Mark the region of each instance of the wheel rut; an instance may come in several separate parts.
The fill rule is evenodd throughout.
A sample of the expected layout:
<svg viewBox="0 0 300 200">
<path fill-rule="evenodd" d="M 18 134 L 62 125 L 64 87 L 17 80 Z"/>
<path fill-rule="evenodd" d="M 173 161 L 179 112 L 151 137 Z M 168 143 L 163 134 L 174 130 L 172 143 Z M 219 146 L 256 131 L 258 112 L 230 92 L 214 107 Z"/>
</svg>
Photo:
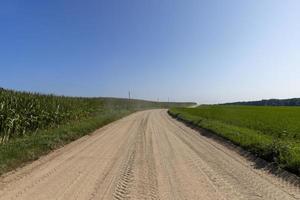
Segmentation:
<svg viewBox="0 0 300 200">
<path fill-rule="evenodd" d="M 214 200 L 300 200 L 299 178 L 295 178 L 290 182 L 286 179 L 275 176 L 262 169 L 255 168 L 255 163 L 227 146 L 213 139 L 204 136 L 168 116 L 166 110 L 150 110 L 148 111 L 138 112 L 96 131 L 92 134 L 66 146 L 20 169 L 0 177 L 0 200 L 102 200 L 126 200 L 130 199 L 137 200 L 180 200 L 191 199 Z M 285 171 L 286 177 L 293 177 Z"/>
</svg>

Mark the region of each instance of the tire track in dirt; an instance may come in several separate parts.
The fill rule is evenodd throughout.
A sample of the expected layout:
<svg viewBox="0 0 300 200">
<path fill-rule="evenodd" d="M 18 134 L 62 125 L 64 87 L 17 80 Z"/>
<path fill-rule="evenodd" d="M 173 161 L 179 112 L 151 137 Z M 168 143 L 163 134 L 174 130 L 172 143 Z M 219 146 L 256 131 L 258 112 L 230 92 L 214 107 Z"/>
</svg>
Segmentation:
<svg viewBox="0 0 300 200">
<path fill-rule="evenodd" d="M 188 199 L 217 200 L 238 200 L 245 199 L 249 200 L 270 199 L 291 200 L 300 199 L 300 188 L 295 184 L 271 174 L 267 170 L 255 168 L 255 163 L 243 156 L 233 148 L 227 146 L 220 142 L 202 135 L 170 117 L 165 110 L 150 110 L 136 113 L 100 129 L 91 135 L 78 140 L 24 167 L 0 177 L 0 200 L 85 200 L 108 199 L 123 200 L 127 199 L 166 200 Z M 284 172 L 287 176 L 291 174 Z"/>
<path fill-rule="evenodd" d="M 220 175 L 226 182 L 231 184 L 245 199 L 299 199 L 299 187 L 291 186 L 290 182 L 285 182 L 279 178 L 273 177 L 269 174 L 265 174 L 260 170 L 253 168 L 254 164 L 245 159 L 241 158 L 241 156 L 235 152 L 229 150 L 225 147 L 210 139 L 202 137 L 196 132 L 180 123 L 175 121 L 168 116 L 162 119 L 173 125 L 166 127 L 174 127 L 170 130 L 193 151 L 186 155 L 192 155 L 196 153 L 196 158 L 202 162 L 201 167 L 206 165 L 214 172 L 213 175 Z"/>
</svg>

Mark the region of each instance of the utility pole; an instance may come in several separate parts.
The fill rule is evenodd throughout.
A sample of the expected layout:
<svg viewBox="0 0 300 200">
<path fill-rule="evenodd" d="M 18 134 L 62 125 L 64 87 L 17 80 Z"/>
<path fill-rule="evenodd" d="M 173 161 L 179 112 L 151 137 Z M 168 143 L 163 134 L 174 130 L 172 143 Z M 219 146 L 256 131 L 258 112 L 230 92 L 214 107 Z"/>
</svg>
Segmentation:
<svg viewBox="0 0 300 200">
<path fill-rule="evenodd" d="M 130 103 L 131 95 L 130 89 L 128 92 L 128 96 L 127 109 L 131 108 L 130 107 Z"/>
</svg>

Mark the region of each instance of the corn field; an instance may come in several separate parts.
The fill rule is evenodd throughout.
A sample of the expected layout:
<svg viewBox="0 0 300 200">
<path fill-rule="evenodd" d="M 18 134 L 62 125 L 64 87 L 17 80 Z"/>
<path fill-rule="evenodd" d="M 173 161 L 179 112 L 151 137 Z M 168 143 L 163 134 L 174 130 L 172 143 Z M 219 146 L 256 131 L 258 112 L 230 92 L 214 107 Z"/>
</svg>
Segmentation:
<svg viewBox="0 0 300 200">
<path fill-rule="evenodd" d="M 192 103 L 184 103 L 154 102 L 141 100 L 112 98 L 89 98 L 69 97 L 49 95 L 44 95 L 36 93 L 20 92 L 0 88 L 0 144 L 7 142 L 11 139 L 35 133 L 39 130 L 57 127 L 60 125 L 85 118 L 97 113 L 101 113 L 106 114 L 110 112 L 119 112 L 122 110 L 128 110 L 133 111 L 157 108 L 165 108 L 173 106 L 189 106 L 194 104 Z"/>
<path fill-rule="evenodd" d="M 57 126 L 64 123 L 86 117 L 90 115 L 98 108 L 101 101 L 91 98 L 78 98 L 48 95 L 44 95 L 33 93 L 17 92 L 10 90 L 0 89 L 0 143 L 3 143 L 12 138 L 23 136 L 30 133 L 33 133 L 40 129 L 44 129 Z"/>
</svg>

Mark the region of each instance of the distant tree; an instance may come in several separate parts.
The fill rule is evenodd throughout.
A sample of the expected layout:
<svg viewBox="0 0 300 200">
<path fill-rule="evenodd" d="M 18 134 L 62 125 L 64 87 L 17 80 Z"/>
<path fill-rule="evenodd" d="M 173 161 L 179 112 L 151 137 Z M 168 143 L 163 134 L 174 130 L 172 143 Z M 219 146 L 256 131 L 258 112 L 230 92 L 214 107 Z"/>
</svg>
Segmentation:
<svg viewBox="0 0 300 200">
<path fill-rule="evenodd" d="M 224 105 L 245 105 L 262 106 L 300 106 L 300 98 L 294 98 L 290 99 L 273 99 L 257 101 L 236 102 L 223 104 Z"/>
</svg>

